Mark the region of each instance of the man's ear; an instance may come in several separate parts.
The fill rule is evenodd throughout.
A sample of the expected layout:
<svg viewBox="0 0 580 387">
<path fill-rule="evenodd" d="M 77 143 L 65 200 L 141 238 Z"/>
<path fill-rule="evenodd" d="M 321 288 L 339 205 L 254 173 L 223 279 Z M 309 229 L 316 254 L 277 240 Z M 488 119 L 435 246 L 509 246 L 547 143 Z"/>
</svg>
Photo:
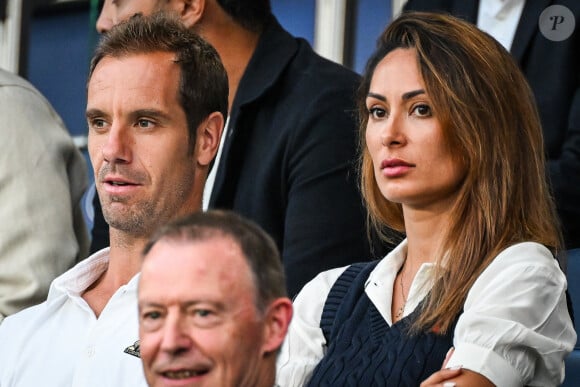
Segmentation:
<svg viewBox="0 0 580 387">
<path fill-rule="evenodd" d="M 212 112 L 199 126 L 197 130 L 197 135 L 195 147 L 196 147 L 196 158 L 198 165 L 205 166 L 209 165 L 216 155 L 219 147 L 221 137 L 224 127 L 224 116 L 219 112 Z"/>
<path fill-rule="evenodd" d="M 286 336 L 293 312 L 293 308 L 291 300 L 285 297 L 275 299 L 268 308 L 265 318 L 265 329 L 264 340 L 262 346 L 262 354 L 265 355 L 276 352 L 281 346 Z"/>
<path fill-rule="evenodd" d="M 190 28 L 198 22 L 202 18 L 205 8 L 205 0 L 180 0 L 179 2 L 178 13 L 181 20 L 186 27 Z"/>
</svg>

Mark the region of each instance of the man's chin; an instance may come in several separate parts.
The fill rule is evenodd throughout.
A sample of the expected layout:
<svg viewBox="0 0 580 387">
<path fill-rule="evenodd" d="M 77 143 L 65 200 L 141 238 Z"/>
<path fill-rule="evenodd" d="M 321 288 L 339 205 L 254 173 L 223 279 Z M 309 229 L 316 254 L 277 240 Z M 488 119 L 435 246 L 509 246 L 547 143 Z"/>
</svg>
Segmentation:
<svg viewBox="0 0 580 387">
<path fill-rule="evenodd" d="M 149 385 L 153 387 L 193 387 L 218 386 L 221 384 L 216 382 L 216 381 L 212 379 L 211 374 L 207 373 L 201 374 L 186 374 L 160 375 L 156 375 L 154 381 L 148 380 Z"/>
<path fill-rule="evenodd" d="M 139 219 L 135 219 L 129 216 L 108 216 L 104 214 L 104 217 L 110 228 L 129 234 L 134 235 L 149 235 L 148 230 L 143 221 Z"/>
</svg>

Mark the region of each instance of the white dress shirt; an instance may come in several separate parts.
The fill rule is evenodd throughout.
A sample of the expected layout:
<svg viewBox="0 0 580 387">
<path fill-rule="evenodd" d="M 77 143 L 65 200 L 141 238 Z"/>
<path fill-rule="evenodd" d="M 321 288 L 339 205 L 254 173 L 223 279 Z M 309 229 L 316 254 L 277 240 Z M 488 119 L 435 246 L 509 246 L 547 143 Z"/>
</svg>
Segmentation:
<svg viewBox="0 0 580 387">
<path fill-rule="evenodd" d="M 8 317 L 0 326 L 0 387 L 22 387 L 41 386 L 60 387 L 147 386 L 144 376 L 140 358 L 123 351 L 138 340 L 137 284 L 139 274 L 132 278 L 130 282 L 118 289 L 97 318 L 81 295 L 107 268 L 109 249 L 104 249 L 94 254 L 54 280 L 50 288 L 48 299 L 43 303 Z"/>
<path fill-rule="evenodd" d="M 508 51 L 510 51 L 518 24 L 525 4 L 525 0 L 480 0 L 479 4 L 477 26 L 482 30 L 488 33 L 504 46 Z"/>
<path fill-rule="evenodd" d="M 572 350 L 577 338 L 568 311 L 565 297 L 566 279 L 548 249 L 537 243 L 528 242 L 514 245 L 501 252 L 478 278 L 469 292 L 454 332 L 454 352 L 448 364 L 449 368 L 456 365 L 482 374 L 498 386 L 507 387 L 527 384 L 547 386 L 559 385 L 564 376 L 564 358 Z M 277 383 L 281 386 L 302 386 L 310 377 L 315 367 L 325 354 L 326 342 L 319 326 L 323 308 L 330 289 L 336 280 L 345 271 L 345 267 L 323 272 L 305 286 L 294 301 L 294 315 L 277 364 Z M 381 261 L 370 274 L 365 284 L 365 292 L 387 323 L 392 324 L 391 310 L 392 292 L 396 274 L 405 261 L 407 245 L 405 240 Z M 425 263 L 420 268 L 411 285 L 403 316 L 411 314 L 429 291 L 433 268 L 433 264 Z"/>
</svg>

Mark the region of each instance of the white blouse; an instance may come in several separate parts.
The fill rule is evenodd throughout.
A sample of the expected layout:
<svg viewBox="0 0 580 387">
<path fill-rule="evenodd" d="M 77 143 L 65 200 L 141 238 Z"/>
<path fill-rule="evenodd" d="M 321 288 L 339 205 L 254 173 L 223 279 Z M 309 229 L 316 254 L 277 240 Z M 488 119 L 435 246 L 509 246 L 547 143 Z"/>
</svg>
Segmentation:
<svg viewBox="0 0 580 387">
<path fill-rule="evenodd" d="M 481 374 L 498 386 L 506 387 L 527 385 L 558 386 L 564 380 L 564 359 L 573 349 L 576 339 L 576 334 L 568 312 L 565 295 L 567 280 L 549 250 L 540 244 L 527 242 L 514 245 L 501 252 L 478 278 L 468 293 L 462 314 L 459 318 L 454 333 L 454 352 L 448 363 L 447 367 L 460 366 Z M 332 286 L 347 267 L 323 272 L 307 284 L 297 296 L 294 302 L 294 316 L 277 362 L 277 383 L 281 386 L 302 386 L 307 382 L 316 366 L 325 354 L 326 343 L 319 325 L 325 301 Z M 391 308 L 392 292 L 396 274 L 406 258 L 407 243 L 406 239 L 383 259 L 370 274 L 365 284 L 365 292 L 387 323 L 392 325 Z M 411 285 L 403 316 L 411 314 L 429 291 L 433 265 L 426 263 L 421 266 Z"/>
</svg>

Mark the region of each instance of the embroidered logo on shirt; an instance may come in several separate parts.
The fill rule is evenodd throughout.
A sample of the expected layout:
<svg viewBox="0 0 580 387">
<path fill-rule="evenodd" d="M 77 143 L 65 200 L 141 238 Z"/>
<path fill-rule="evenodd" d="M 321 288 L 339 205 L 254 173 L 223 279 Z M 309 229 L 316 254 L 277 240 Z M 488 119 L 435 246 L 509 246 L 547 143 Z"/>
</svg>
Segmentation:
<svg viewBox="0 0 580 387">
<path fill-rule="evenodd" d="M 124 352 L 126 353 L 134 356 L 140 358 L 140 341 L 138 340 L 131 345 L 126 348 L 125 348 Z"/>
</svg>

